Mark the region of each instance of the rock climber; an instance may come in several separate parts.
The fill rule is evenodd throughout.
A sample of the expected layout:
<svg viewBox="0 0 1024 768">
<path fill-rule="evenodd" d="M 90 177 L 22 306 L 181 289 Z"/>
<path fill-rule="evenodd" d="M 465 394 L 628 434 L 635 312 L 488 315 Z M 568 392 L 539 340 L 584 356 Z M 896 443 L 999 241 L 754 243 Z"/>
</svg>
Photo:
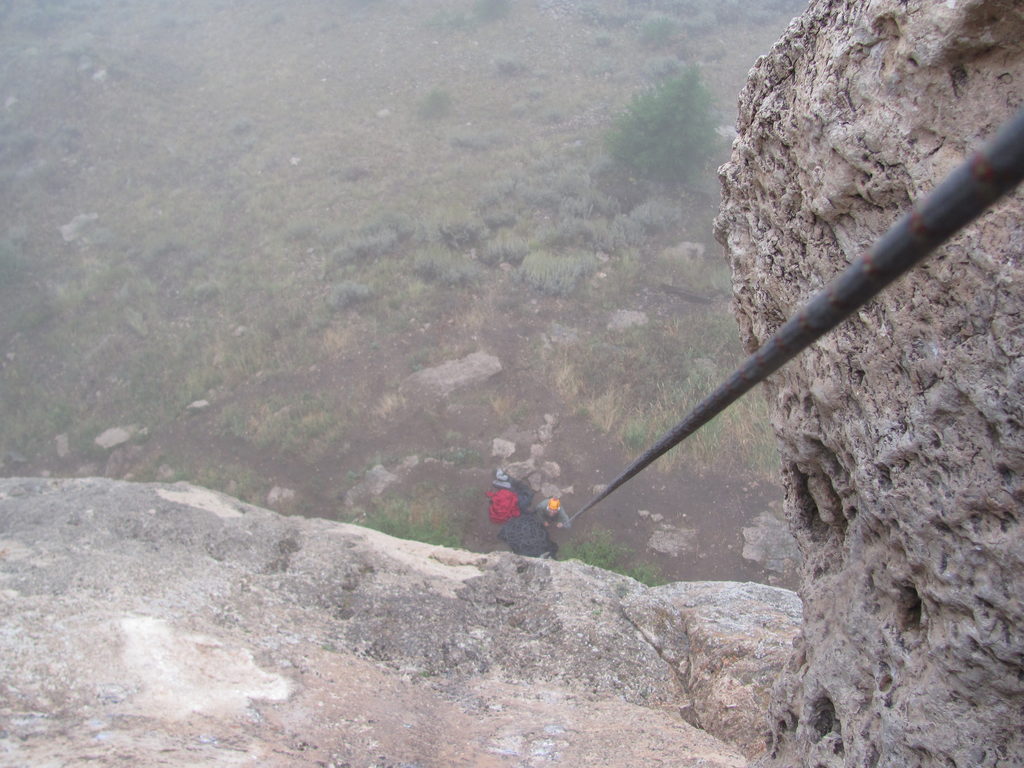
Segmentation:
<svg viewBox="0 0 1024 768">
<path fill-rule="evenodd" d="M 535 511 L 538 518 L 545 528 L 554 527 L 568 530 L 571 526 L 570 518 L 562 508 L 560 501 L 557 497 L 550 497 L 536 506 Z"/>
</svg>

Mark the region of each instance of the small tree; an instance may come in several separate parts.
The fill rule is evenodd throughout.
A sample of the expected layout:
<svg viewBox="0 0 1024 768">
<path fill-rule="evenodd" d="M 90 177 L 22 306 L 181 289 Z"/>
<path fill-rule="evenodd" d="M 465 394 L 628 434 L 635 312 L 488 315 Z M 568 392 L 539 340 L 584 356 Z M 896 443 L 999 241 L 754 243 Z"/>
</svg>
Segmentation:
<svg viewBox="0 0 1024 768">
<path fill-rule="evenodd" d="M 645 178 L 667 182 L 687 182 L 704 167 L 717 142 L 714 120 L 711 111 L 711 97 L 696 67 L 692 66 L 679 75 L 664 81 L 634 96 L 630 104 L 615 122 L 607 136 L 607 147 L 612 158 L 619 164 Z"/>
</svg>

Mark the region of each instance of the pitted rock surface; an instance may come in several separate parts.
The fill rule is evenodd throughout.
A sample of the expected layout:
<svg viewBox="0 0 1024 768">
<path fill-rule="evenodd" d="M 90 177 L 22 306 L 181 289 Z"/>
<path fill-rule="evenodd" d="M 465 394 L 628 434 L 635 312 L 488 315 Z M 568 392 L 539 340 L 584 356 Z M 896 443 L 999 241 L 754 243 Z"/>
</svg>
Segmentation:
<svg viewBox="0 0 1024 768">
<path fill-rule="evenodd" d="M 763 766 L 998 766 L 1022 764 L 1024 693 L 1024 362 L 1024 206 L 1019 190 L 770 380 L 766 389 L 785 464 L 786 512 L 803 554 L 804 636 L 772 708 L 772 756 Z M 1024 5 L 1013 0 L 817 0 L 752 71 L 742 96 L 733 159 L 720 170 L 725 195 L 715 229 L 733 265 L 734 307 L 746 348 L 754 350 L 790 315 L 853 260 L 1024 103 Z"/>
</svg>

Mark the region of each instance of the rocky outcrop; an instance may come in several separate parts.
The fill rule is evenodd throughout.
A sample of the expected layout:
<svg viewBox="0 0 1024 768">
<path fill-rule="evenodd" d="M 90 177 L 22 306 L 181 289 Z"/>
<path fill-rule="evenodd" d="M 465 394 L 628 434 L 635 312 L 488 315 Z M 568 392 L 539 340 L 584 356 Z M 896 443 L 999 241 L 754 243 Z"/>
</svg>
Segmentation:
<svg viewBox="0 0 1024 768">
<path fill-rule="evenodd" d="M 1024 264 L 1021 260 L 1023 205 L 1018 192 L 770 380 L 766 390 L 784 458 L 787 517 L 803 552 L 804 637 L 771 710 L 772 750 L 766 766 L 1021 766 L 1024 700 L 1024 425 Z M 725 197 L 716 229 L 734 269 L 735 312 L 748 350 L 765 341 L 781 322 L 852 260 L 1024 102 L 1024 6 L 1014 0 L 817 0 L 754 70 L 740 100 L 739 133 L 730 162 L 721 169 Z"/>
<path fill-rule="evenodd" d="M 503 552 L 483 555 L 395 539 L 368 529 L 323 520 L 286 517 L 189 484 L 133 484 L 100 479 L 0 479 L 0 762 L 6 765 L 268 765 L 433 766 L 650 765 L 737 768 L 747 763 L 740 751 L 680 717 L 716 729 L 724 706 L 737 718 L 758 719 L 765 681 L 772 673 L 731 656 L 787 643 L 798 619 L 780 625 L 777 611 L 742 585 L 681 585 L 651 590 L 630 579 L 576 563 L 522 558 Z M 696 695 L 698 669 L 721 672 L 710 686 L 727 696 Z M 794 604 L 795 596 L 775 589 L 770 593 Z"/>
<path fill-rule="evenodd" d="M 684 719 L 739 747 L 751 758 L 763 755 L 768 738 L 767 710 L 771 689 L 790 652 L 799 627 L 802 612 L 799 599 L 792 591 L 753 583 L 713 582 L 679 582 L 632 595 L 624 601 L 625 612 L 675 672 L 686 697 L 681 707 Z"/>
</svg>

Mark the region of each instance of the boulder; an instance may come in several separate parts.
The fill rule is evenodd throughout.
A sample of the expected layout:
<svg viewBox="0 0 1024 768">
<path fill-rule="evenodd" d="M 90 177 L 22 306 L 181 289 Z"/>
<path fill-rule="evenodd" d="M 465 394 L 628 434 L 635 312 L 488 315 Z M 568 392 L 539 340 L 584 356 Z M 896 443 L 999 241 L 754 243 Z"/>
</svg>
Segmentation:
<svg viewBox="0 0 1024 768">
<path fill-rule="evenodd" d="M 109 428 L 95 438 L 94 443 L 101 448 L 106 450 L 110 450 L 131 441 L 138 429 L 134 426 L 128 426 L 126 427 L 113 427 Z"/>
<path fill-rule="evenodd" d="M 516 450 L 516 445 L 514 442 L 500 438 L 494 438 L 492 441 L 492 448 L 491 455 L 502 459 L 506 459 L 512 456 Z"/>
<path fill-rule="evenodd" d="M 362 501 L 379 496 L 392 485 L 399 481 L 399 476 L 378 464 L 368 470 L 363 480 L 345 494 L 345 506 L 353 506 Z"/>
<path fill-rule="evenodd" d="M 406 378 L 402 385 L 404 391 L 421 393 L 436 398 L 444 398 L 456 390 L 484 382 L 502 371 L 502 364 L 497 357 L 481 351 L 472 353 L 461 359 L 448 361 L 437 366 L 420 370 Z"/>
<path fill-rule="evenodd" d="M 291 506 L 296 501 L 296 490 L 276 485 L 268 492 L 266 502 L 268 507 L 275 509 L 279 509 Z"/>
<path fill-rule="evenodd" d="M 78 214 L 68 223 L 58 227 L 64 242 L 72 242 L 81 237 L 85 229 L 98 220 L 99 216 L 96 212 L 86 214 Z"/>
</svg>

